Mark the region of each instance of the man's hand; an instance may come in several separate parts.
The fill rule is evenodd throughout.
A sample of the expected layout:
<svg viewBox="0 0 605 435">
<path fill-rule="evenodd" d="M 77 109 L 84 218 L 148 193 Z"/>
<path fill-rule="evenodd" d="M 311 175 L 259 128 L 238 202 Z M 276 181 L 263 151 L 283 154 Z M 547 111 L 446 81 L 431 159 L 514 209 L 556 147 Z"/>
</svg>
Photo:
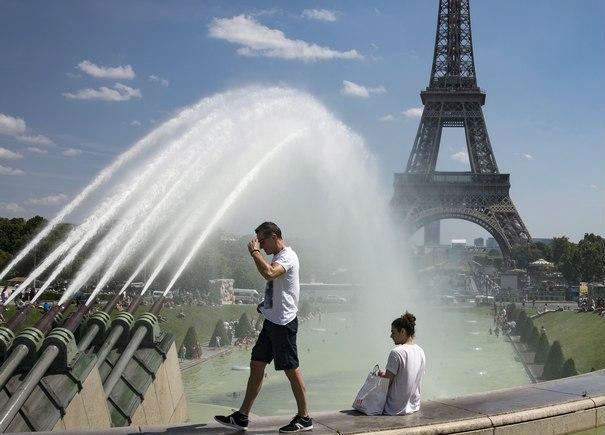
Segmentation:
<svg viewBox="0 0 605 435">
<path fill-rule="evenodd" d="M 251 254 L 255 251 L 260 251 L 260 244 L 257 239 L 258 238 L 253 238 L 248 244 L 248 249 L 250 254 Z"/>
</svg>

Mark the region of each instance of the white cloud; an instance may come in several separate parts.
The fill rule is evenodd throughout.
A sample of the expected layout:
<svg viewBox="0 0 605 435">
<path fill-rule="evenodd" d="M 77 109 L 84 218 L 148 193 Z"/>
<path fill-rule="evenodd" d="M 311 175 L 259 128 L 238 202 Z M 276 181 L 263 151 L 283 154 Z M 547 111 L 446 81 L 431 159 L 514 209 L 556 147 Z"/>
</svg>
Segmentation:
<svg viewBox="0 0 605 435">
<path fill-rule="evenodd" d="M 5 212 L 14 213 L 23 212 L 24 210 L 20 205 L 14 202 L 9 203 L 5 203 L 1 202 L 0 205 L 0 211 Z"/>
<path fill-rule="evenodd" d="M 24 172 L 21 170 L 3 166 L 0 165 L 0 176 L 9 175 L 24 175 Z"/>
<path fill-rule="evenodd" d="M 170 85 L 170 81 L 166 79 L 160 77 L 156 75 L 150 75 L 149 78 L 150 81 L 158 82 L 163 86 L 167 87 Z"/>
<path fill-rule="evenodd" d="M 385 122 L 392 121 L 394 120 L 394 116 L 392 114 L 388 114 L 379 118 L 379 120 Z"/>
<path fill-rule="evenodd" d="M 240 15 L 230 18 L 215 18 L 209 26 L 209 36 L 243 46 L 236 52 L 244 56 L 260 56 L 293 60 L 313 61 L 331 59 L 364 59 L 355 49 L 343 52 L 320 46 L 305 41 L 288 39 L 282 31 L 270 28 L 263 25 L 250 16 Z"/>
<path fill-rule="evenodd" d="M 136 120 L 134 120 L 130 122 L 130 125 L 133 126 L 137 127 L 142 125 L 140 121 Z"/>
<path fill-rule="evenodd" d="M 307 9 L 302 12 L 302 17 L 314 20 L 333 22 L 337 20 L 337 15 L 335 11 L 328 10 L 324 9 Z"/>
<path fill-rule="evenodd" d="M 14 117 L 0 113 L 0 134 L 12 136 L 16 136 L 25 133 L 26 129 L 26 124 L 23 119 Z"/>
<path fill-rule="evenodd" d="M 404 111 L 401 113 L 407 118 L 419 118 L 421 117 L 423 112 L 423 108 L 421 107 L 417 107 L 419 108 L 411 108 Z"/>
<path fill-rule="evenodd" d="M 87 88 L 79 90 L 75 93 L 65 93 L 63 94 L 66 98 L 71 99 L 90 100 L 88 99 L 98 99 L 106 101 L 127 101 L 135 97 L 141 99 L 142 95 L 139 89 L 129 87 L 120 83 L 117 83 L 111 88 L 103 86 L 98 89 Z"/>
<path fill-rule="evenodd" d="M 47 154 L 48 151 L 44 149 L 42 149 L 38 147 L 28 147 L 27 150 L 33 153 L 43 154 Z"/>
<path fill-rule="evenodd" d="M 113 67 L 105 67 L 99 66 L 87 60 L 85 60 L 77 65 L 77 68 L 91 76 L 96 78 L 117 79 L 132 79 L 135 77 L 135 73 L 131 66 L 129 65 Z"/>
<path fill-rule="evenodd" d="M 65 75 L 70 78 L 81 78 L 81 74 L 74 73 L 70 72 L 66 72 Z"/>
<path fill-rule="evenodd" d="M 62 155 L 70 157 L 76 156 L 82 154 L 82 151 L 77 149 L 71 148 L 65 149 L 67 150 L 62 151 Z"/>
<path fill-rule="evenodd" d="M 28 143 L 36 145 L 53 145 L 54 143 L 52 140 L 45 136 L 41 135 L 37 134 L 39 135 L 20 135 L 16 137 L 17 140 L 21 142 Z"/>
<path fill-rule="evenodd" d="M 53 205 L 57 205 L 67 202 L 68 196 L 62 193 L 56 195 L 52 195 L 40 198 L 28 198 L 27 203 L 35 205 L 46 205 L 44 206 Z"/>
<path fill-rule="evenodd" d="M 342 95 L 354 96 L 357 97 L 368 98 L 372 94 L 382 94 L 386 93 L 386 89 L 382 86 L 371 88 L 362 86 L 347 80 L 343 80 L 343 86 L 340 91 Z"/>
<path fill-rule="evenodd" d="M 524 153 L 523 156 L 524 158 L 529 160 L 533 160 L 533 156 L 530 154 Z"/>
<path fill-rule="evenodd" d="M 23 155 L 2 147 L 0 147 L 0 158 L 7 159 L 18 159 L 23 158 Z"/>
<path fill-rule="evenodd" d="M 52 140 L 42 135 L 27 134 L 28 130 L 26 123 L 23 119 L 0 113 L 0 134 L 2 134 L 14 137 L 19 141 L 29 143 L 41 145 L 49 145 L 54 144 Z"/>
<path fill-rule="evenodd" d="M 466 164 L 470 164 L 469 159 L 467 152 L 463 151 L 458 151 L 460 152 L 455 153 L 450 156 L 451 159 L 460 163 Z"/>
</svg>

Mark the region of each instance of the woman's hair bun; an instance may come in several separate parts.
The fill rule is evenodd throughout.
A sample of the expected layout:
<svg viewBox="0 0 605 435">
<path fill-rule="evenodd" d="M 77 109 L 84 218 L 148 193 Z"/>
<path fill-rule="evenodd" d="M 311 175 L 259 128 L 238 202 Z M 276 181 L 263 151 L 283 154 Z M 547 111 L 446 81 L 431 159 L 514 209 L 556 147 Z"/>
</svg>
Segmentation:
<svg viewBox="0 0 605 435">
<path fill-rule="evenodd" d="M 405 314 L 401 315 L 400 317 L 396 319 L 392 322 L 392 326 L 398 329 L 398 330 L 405 329 L 410 336 L 414 336 L 415 332 L 415 328 L 416 318 L 413 314 L 410 313 L 406 310 Z"/>
<path fill-rule="evenodd" d="M 404 319 L 407 323 L 412 325 L 415 326 L 416 318 L 412 313 L 410 313 L 406 310 L 405 314 L 401 316 L 403 321 Z"/>
</svg>

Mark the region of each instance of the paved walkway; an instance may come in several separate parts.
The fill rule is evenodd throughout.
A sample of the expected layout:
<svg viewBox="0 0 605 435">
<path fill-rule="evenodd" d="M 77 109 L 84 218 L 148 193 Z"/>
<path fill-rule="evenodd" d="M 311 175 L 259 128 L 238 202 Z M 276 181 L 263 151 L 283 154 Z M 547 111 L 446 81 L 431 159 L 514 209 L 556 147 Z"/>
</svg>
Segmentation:
<svg viewBox="0 0 605 435">
<path fill-rule="evenodd" d="M 567 433 L 605 425 L 605 369 L 588 374 L 515 388 L 477 394 L 456 398 L 423 402 L 420 412 L 405 416 L 365 416 L 351 410 L 313 414 L 314 428 L 310 434 L 321 435 L 338 435 L 387 431 L 383 435 L 427 435 L 469 433 L 473 435 L 492 435 L 504 429 L 507 434 L 556 434 Z M 235 431 L 214 423 L 188 423 L 168 426 L 147 426 L 120 428 L 88 433 L 105 434 L 234 435 Z M 255 435 L 277 434 L 278 428 L 289 421 L 290 417 L 261 417 L 252 420 L 248 432 Z M 64 432 L 71 435 L 77 432 Z"/>
</svg>

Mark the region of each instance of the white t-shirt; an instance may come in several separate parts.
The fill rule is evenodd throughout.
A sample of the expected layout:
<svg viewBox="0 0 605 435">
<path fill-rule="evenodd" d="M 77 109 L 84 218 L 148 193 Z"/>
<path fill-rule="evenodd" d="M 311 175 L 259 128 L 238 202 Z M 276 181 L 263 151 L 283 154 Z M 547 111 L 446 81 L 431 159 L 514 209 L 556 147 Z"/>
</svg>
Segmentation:
<svg viewBox="0 0 605 435">
<path fill-rule="evenodd" d="M 391 382 L 388 390 L 384 413 L 388 415 L 402 415 L 417 412 L 420 408 L 420 385 L 425 369 L 425 355 L 423 349 L 416 344 L 405 344 L 395 346 L 389 355 L 386 368 L 390 372 L 395 374 L 395 378 Z"/>
<path fill-rule="evenodd" d="M 274 279 L 266 282 L 264 303 L 260 309 L 265 318 L 271 322 L 280 325 L 284 325 L 295 319 L 298 309 L 298 304 L 300 288 L 299 279 L 299 261 L 295 252 L 290 247 L 286 247 L 273 256 L 272 263 L 278 263 L 285 269 L 285 273 Z"/>
</svg>

